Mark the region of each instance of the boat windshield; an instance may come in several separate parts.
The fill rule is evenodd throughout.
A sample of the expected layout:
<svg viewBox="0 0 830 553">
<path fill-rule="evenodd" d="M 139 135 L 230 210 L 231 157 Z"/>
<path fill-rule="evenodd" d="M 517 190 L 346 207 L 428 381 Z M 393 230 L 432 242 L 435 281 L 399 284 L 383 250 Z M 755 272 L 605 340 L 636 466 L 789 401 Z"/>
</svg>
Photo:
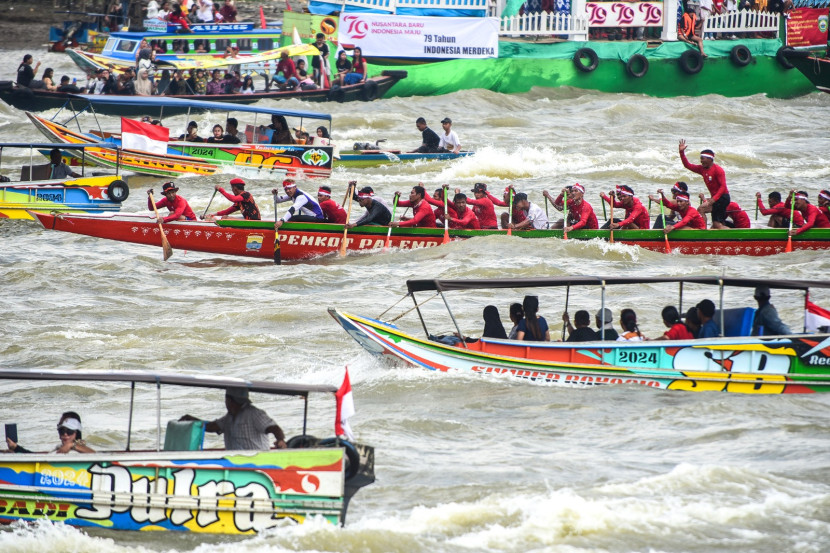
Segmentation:
<svg viewBox="0 0 830 553">
<path fill-rule="evenodd" d="M 130 53 L 134 52 L 138 45 L 138 41 L 132 40 L 122 39 L 119 40 L 114 49 L 117 52 L 123 52 Z"/>
</svg>

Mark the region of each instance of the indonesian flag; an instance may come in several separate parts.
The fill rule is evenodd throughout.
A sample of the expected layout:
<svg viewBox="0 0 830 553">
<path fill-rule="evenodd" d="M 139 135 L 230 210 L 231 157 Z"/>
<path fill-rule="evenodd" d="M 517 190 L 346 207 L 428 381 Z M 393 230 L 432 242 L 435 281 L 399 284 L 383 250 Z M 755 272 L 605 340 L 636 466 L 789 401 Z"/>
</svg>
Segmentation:
<svg viewBox="0 0 830 553">
<path fill-rule="evenodd" d="M 127 149 L 144 151 L 159 154 L 167 154 L 167 144 L 169 140 L 169 129 L 159 125 L 154 125 L 121 117 L 121 128 L 122 148 Z"/>
<path fill-rule="evenodd" d="M 827 310 L 807 300 L 805 304 L 806 311 L 805 316 L 806 332 L 819 332 L 821 327 L 830 327 L 830 311 Z"/>
<path fill-rule="evenodd" d="M 355 440 L 349 425 L 348 420 L 355 412 L 352 392 L 347 366 L 346 368 L 343 382 L 336 393 L 336 408 L 335 435 L 339 437 L 344 437 L 351 441 Z"/>
</svg>

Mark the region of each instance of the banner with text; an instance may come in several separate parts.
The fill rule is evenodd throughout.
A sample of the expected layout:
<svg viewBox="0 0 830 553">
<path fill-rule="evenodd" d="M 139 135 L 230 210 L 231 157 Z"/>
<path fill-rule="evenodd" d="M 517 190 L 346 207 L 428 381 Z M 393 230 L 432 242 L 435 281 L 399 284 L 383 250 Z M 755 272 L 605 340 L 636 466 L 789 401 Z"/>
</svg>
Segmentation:
<svg viewBox="0 0 830 553">
<path fill-rule="evenodd" d="M 787 32 L 786 37 L 787 46 L 798 47 L 826 46 L 828 38 L 828 8 L 824 8 L 798 8 L 790 11 L 790 16 L 786 23 Z"/>
<path fill-rule="evenodd" d="M 586 10 L 589 20 L 589 27 L 647 27 L 662 26 L 663 8 L 663 2 L 587 2 Z"/>
<path fill-rule="evenodd" d="M 389 56 L 409 58 L 498 58 L 498 42 L 499 20 L 494 18 L 430 17 L 347 13 L 340 15 L 339 36 L 341 47 L 348 49 L 356 46 L 360 47 L 365 57 L 382 57 Z"/>
</svg>

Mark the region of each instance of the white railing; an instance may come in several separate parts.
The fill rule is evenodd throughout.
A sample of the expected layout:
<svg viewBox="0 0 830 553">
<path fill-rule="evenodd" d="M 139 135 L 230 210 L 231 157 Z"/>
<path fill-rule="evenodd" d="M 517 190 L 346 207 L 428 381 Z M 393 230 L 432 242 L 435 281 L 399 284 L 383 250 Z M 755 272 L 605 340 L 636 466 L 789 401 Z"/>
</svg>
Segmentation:
<svg viewBox="0 0 830 553">
<path fill-rule="evenodd" d="M 517 36 L 521 35 L 532 36 L 567 35 L 587 33 L 588 29 L 588 17 L 576 17 L 563 13 L 535 12 L 501 18 L 499 36 Z"/>
<path fill-rule="evenodd" d="M 342 12 L 342 7 L 369 8 L 377 10 L 382 10 L 394 14 L 399 9 L 404 8 L 419 9 L 474 10 L 482 11 L 486 13 L 490 4 L 489 0 L 319 0 L 320 2 L 332 4 L 341 8 Z"/>
<path fill-rule="evenodd" d="M 704 34 L 716 33 L 717 34 L 727 34 L 751 32 L 768 32 L 778 34 L 780 19 L 780 14 L 756 11 L 751 11 L 739 10 L 711 16 L 704 23 Z"/>
</svg>

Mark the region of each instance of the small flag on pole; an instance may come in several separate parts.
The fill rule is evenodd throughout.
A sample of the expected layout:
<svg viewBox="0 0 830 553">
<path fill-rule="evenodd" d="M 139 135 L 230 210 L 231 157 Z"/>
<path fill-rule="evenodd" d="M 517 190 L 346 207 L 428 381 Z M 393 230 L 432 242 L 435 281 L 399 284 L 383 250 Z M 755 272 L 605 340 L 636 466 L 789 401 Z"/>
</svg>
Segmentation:
<svg viewBox="0 0 830 553">
<path fill-rule="evenodd" d="M 340 387 L 336 393 L 336 408 L 335 435 L 339 437 L 354 441 L 354 436 L 349 425 L 348 420 L 355 412 L 352 391 L 347 367 L 346 367 L 344 379 Z"/>
<path fill-rule="evenodd" d="M 807 332 L 820 332 L 822 327 L 830 327 L 830 311 L 827 310 L 807 300 L 805 305 L 806 307 L 805 319 Z"/>
<path fill-rule="evenodd" d="M 167 154 L 167 144 L 169 140 L 169 129 L 159 125 L 154 125 L 122 117 L 121 122 L 121 131 L 122 147 L 126 149 L 145 151 L 158 154 Z"/>
</svg>

